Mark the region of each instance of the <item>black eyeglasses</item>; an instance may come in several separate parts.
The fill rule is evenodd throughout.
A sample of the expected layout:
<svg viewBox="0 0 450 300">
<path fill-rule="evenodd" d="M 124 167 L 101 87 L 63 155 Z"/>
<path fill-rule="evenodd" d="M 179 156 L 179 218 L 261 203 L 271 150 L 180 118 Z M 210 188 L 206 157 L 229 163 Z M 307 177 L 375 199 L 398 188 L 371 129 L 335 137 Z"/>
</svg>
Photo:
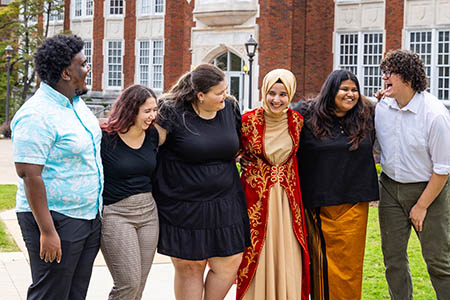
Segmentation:
<svg viewBox="0 0 450 300">
<path fill-rule="evenodd" d="M 385 78 L 390 78 L 390 77 L 392 73 L 391 71 L 387 70 L 382 70 L 382 76 L 387 77 Z"/>
</svg>

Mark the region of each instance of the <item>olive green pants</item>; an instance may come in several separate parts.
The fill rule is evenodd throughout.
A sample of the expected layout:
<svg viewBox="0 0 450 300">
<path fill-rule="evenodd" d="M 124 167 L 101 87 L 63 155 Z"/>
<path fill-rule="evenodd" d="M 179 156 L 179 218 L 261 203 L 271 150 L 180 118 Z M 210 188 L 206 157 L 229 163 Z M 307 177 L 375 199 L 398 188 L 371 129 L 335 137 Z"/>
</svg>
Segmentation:
<svg viewBox="0 0 450 300">
<path fill-rule="evenodd" d="M 413 299 L 411 274 L 408 261 L 407 248 L 411 230 L 413 226 L 409 218 L 410 211 L 416 203 L 426 186 L 428 182 L 402 184 L 397 182 L 382 174 L 380 178 L 380 191 L 379 218 L 381 234 L 382 248 L 386 270 L 385 274 L 389 288 L 391 299 L 396 300 L 404 300 Z M 427 269 L 438 300 L 450 300 L 450 184 L 448 180 L 442 191 L 429 207 L 425 218 L 422 232 L 416 232 L 421 244 L 423 257 L 427 265 Z"/>
</svg>

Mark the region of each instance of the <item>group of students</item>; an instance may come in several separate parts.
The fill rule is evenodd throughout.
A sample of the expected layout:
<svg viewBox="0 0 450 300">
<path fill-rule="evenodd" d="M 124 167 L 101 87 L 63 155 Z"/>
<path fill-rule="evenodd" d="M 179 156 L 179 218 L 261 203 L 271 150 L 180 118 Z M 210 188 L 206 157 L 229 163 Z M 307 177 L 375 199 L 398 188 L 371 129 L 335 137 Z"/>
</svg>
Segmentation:
<svg viewBox="0 0 450 300">
<path fill-rule="evenodd" d="M 15 162 L 20 181 L 17 199 L 17 215 L 30 256 L 33 282 L 28 291 L 28 299 L 85 299 L 94 258 L 100 246 L 114 283 L 108 299 L 141 299 L 155 251 L 171 257 L 175 270 L 174 290 L 177 300 L 223 299 L 237 278 L 237 300 L 361 299 L 363 263 L 369 202 L 380 199 L 380 225 L 389 291 L 392 299 L 412 299 L 412 287 L 406 252 L 406 248 L 412 224 L 418 234 L 433 285 L 438 299 L 450 299 L 450 189 L 448 181 L 450 170 L 450 116 L 445 107 L 426 90 L 426 78 L 423 63 L 416 54 L 401 50 L 389 52 L 380 65 L 387 88 L 377 94 L 380 102 L 376 106 L 361 94 L 358 78 L 348 70 L 336 70 L 329 75 L 316 98 L 291 105 L 297 89 L 295 76 L 286 69 L 274 69 L 264 76 L 261 88 L 261 106 L 241 116 L 237 102 L 227 95 L 228 85 L 224 72 L 212 65 L 204 63 L 182 76 L 172 88 L 158 99 L 152 89 L 139 85 L 129 86 L 115 102 L 109 118 L 99 127 L 79 96 L 87 91 L 84 81 L 90 69 L 82 52 L 83 43 L 78 37 L 59 35 L 45 40 L 35 55 L 36 67 L 42 82 L 38 91 L 17 113 L 12 123 Z M 379 187 L 373 154 L 374 144 L 381 152 L 382 173 Z M 241 175 L 235 165 L 238 157 L 241 163 Z"/>
</svg>

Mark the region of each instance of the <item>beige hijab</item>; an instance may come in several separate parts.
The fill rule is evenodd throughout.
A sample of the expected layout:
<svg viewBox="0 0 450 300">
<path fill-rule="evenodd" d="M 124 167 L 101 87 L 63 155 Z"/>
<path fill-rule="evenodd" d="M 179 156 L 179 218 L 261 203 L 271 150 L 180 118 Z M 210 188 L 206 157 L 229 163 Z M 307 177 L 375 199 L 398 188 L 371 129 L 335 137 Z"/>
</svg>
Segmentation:
<svg viewBox="0 0 450 300">
<path fill-rule="evenodd" d="M 291 71 L 284 69 L 275 69 L 266 74 L 266 76 L 264 77 L 261 89 L 262 101 L 262 106 L 264 110 L 266 115 L 276 117 L 280 117 L 286 114 L 287 108 L 281 112 L 277 113 L 273 113 L 270 109 L 268 104 L 266 101 L 266 97 L 273 85 L 279 80 L 283 83 L 285 87 L 288 94 L 289 102 L 290 103 L 296 91 L 296 79 L 294 75 Z"/>
</svg>

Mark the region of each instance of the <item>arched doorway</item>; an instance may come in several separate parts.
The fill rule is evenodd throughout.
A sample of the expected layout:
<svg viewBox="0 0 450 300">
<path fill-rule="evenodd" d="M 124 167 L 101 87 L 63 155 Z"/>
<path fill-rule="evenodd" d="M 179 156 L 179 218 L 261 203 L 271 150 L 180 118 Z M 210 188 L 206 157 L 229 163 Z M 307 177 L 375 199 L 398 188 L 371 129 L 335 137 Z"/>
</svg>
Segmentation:
<svg viewBox="0 0 450 300">
<path fill-rule="evenodd" d="M 238 100 L 242 108 L 243 98 L 244 85 L 243 78 L 244 72 L 242 71 L 244 64 L 244 60 L 237 55 L 229 51 L 227 51 L 213 59 L 210 63 L 215 65 L 223 71 L 229 84 L 229 93 L 234 96 Z"/>
</svg>

